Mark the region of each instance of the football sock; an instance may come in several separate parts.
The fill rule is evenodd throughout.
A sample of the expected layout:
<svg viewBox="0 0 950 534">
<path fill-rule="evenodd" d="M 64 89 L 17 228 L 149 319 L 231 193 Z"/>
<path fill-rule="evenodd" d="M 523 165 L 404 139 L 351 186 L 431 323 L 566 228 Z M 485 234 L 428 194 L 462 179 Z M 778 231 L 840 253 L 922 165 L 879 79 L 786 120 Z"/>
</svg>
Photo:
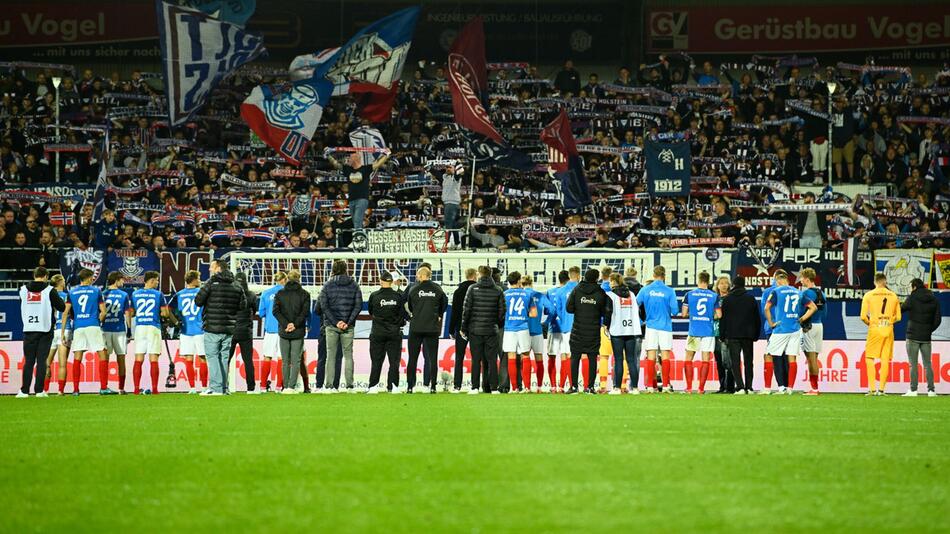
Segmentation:
<svg viewBox="0 0 950 534">
<path fill-rule="evenodd" d="M 66 381 L 65 379 L 61 379 L 57 381 L 58 383 L 59 391 L 60 395 L 65 393 Z"/>
<path fill-rule="evenodd" d="M 523 387 L 526 391 L 530 390 L 530 386 L 532 374 L 532 360 L 528 359 L 522 359 L 522 381 Z"/>
<path fill-rule="evenodd" d="M 276 367 L 274 370 L 277 376 L 276 380 L 278 389 L 283 389 L 282 363 L 282 359 L 278 358 L 276 361 Z"/>
<path fill-rule="evenodd" d="M 269 378 L 271 367 L 271 359 L 263 359 L 261 366 L 261 372 L 260 387 L 261 391 L 265 391 L 267 381 Z"/>
<path fill-rule="evenodd" d="M 194 365 L 194 361 L 188 361 L 186 360 L 185 364 L 186 374 L 190 389 L 195 389 L 195 384 L 196 374 Z"/>
<path fill-rule="evenodd" d="M 764 379 L 765 389 L 771 389 L 772 385 L 773 372 L 774 370 L 773 366 L 773 362 L 767 360 L 764 364 Z"/>
<path fill-rule="evenodd" d="M 788 371 L 788 383 L 789 381 L 788 388 L 794 388 L 796 380 L 797 372 L 797 362 L 791 362 L 790 360 Z"/>
<path fill-rule="evenodd" d="M 589 359 L 584 359 L 580 362 L 581 364 L 581 369 L 580 378 L 579 382 L 582 382 L 584 389 L 588 388 L 590 386 L 587 382 L 589 363 Z"/>
<path fill-rule="evenodd" d="M 119 391 L 125 391 L 125 387 L 126 375 L 124 368 L 124 363 L 119 367 L 118 382 L 118 387 Z M 124 356 L 121 357 L 124 359 Z"/>
<path fill-rule="evenodd" d="M 670 378 L 671 360 L 667 359 L 662 361 L 661 366 L 662 380 L 664 388 L 670 388 Z"/>
<path fill-rule="evenodd" d="M 866 367 L 868 379 L 869 390 L 873 392 L 877 390 L 877 381 L 875 365 L 874 359 L 870 358 L 865 358 Z"/>
<path fill-rule="evenodd" d="M 135 361 L 133 367 L 133 387 L 135 394 L 139 394 L 141 390 L 140 388 L 140 384 L 142 373 L 142 368 L 143 362 L 139 361 Z"/>
<path fill-rule="evenodd" d="M 156 394 L 158 393 L 159 375 L 159 362 L 155 361 L 150 363 L 150 371 L 152 387 L 152 392 Z"/>
<path fill-rule="evenodd" d="M 509 357 L 507 364 L 508 364 L 508 374 L 510 383 L 510 387 L 512 391 L 517 389 L 517 381 L 518 376 L 517 369 L 517 357 Z"/>
<path fill-rule="evenodd" d="M 692 391 L 693 375 L 693 361 L 686 361 L 684 366 L 685 368 L 685 379 L 686 383 L 687 391 Z"/>
<path fill-rule="evenodd" d="M 560 369 L 559 388 L 563 390 L 567 381 L 568 376 L 570 371 L 568 362 L 566 358 L 561 358 L 560 363 Z"/>
<path fill-rule="evenodd" d="M 652 361 L 648 359 L 644 359 L 641 363 L 644 387 L 649 388 L 653 387 L 651 379 L 651 375 L 649 371 Z"/>
<path fill-rule="evenodd" d="M 208 381 L 208 366 L 206 361 L 203 360 L 199 362 L 199 377 L 203 387 L 207 387 Z"/>
<path fill-rule="evenodd" d="M 818 390 L 818 383 L 819 375 L 817 374 L 810 374 L 810 378 L 811 388 L 816 391 Z"/>
<path fill-rule="evenodd" d="M 705 386 L 708 376 L 710 368 L 710 361 L 702 361 L 699 374 L 699 392 L 705 392 Z"/>
<path fill-rule="evenodd" d="M 74 392 L 78 392 L 80 389 L 80 377 L 82 370 L 82 362 L 81 358 L 74 360 L 73 365 L 73 387 Z"/>
<path fill-rule="evenodd" d="M 890 358 L 882 358 L 880 365 L 880 391 L 885 391 L 886 384 L 888 380 L 890 362 Z"/>
<path fill-rule="evenodd" d="M 548 357 L 548 377 L 551 388 L 554 389 L 557 385 L 557 380 L 556 357 Z"/>
<path fill-rule="evenodd" d="M 539 388 L 541 387 L 543 383 L 544 369 L 543 360 L 538 360 L 534 362 L 536 383 L 536 387 Z"/>
<path fill-rule="evenodd" d="M 109 361 L 106 359 L 101 359 L 98 363 L 98 368 L 100 385 L 100 389 L 107 389 L 108 385 L 108 371 Z"/>
</svg>

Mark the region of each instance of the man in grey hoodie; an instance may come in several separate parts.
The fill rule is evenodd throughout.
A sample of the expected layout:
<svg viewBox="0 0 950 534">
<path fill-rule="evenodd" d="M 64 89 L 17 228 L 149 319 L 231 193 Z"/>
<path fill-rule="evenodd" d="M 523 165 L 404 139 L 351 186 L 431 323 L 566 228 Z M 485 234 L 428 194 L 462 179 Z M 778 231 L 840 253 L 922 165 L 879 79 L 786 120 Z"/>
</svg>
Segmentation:
<svg viewBox="0 0 950 534">
<path fill-rule="evenodd" d="M 912 291 L 910 295 L 901 306 L 901 311 L 908 319 L 906 335 L 906 346 L 910 368 L 910 388 L 904 397 L 916 397 L 918 382 L 918 353 L 925 370 L 929 396 L 935 397 L 934 378 L 931 361 L 932 349 L 931 340 L 932 334 L 940 325 L 942 318 L 939 302 L 931 291 L 925 287 L 922 279 L 913 279 L 911 283 Z"/>
</svg>

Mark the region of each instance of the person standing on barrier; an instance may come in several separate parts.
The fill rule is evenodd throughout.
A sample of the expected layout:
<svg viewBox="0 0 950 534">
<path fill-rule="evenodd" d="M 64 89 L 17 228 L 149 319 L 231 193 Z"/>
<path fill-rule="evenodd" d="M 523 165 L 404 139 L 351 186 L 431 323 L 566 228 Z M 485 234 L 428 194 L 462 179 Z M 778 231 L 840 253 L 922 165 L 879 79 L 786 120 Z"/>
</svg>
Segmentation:
<svg viewBox="0 0 950 534">
<path fill-rule="evenodd" d="M 388 161 L 389 155 L 385 154 L 371 164 L 363 165 L 363 152 L 352 152 L 349 157 L 347 164 L 342 164 L 329 155 L 328 160 L 336 169 L 341 170 L 348 180 L 348 199 L 350 213 L 354 230 L 362 230 L 364 226 L 364 219 L 369 203 L 369 192 L 372 175 Z"/>
<path fill-rule="evenodd" d="M 906 346 L 910 371 L 910 389 L 902 396 L 909 397 L 916 397 L 918 384 L 918 354 L 925 370 L 927 385 L 928 396 L 935 397 L 934 378 L 932 363 L 932 347 L 931 342 L 932 334 L 940 325 L 942 318 L 939 302 L 928 288 L 924 287 L 923 280 L 914 278 L 911 282 L 912 292 L 901 307 L 902 312 L 908 315 L 908 322 L 906 336 Z"/>
<path fill-rule="evenodd" d="M 300 286 L 300 271 L 292 270 L 287 273 L 287 280 L 285 286 L 276 294 L 273 304 L 273 313 L 278 322 L 278 330 L 280 338 L 280 351 L 283 362 L 282 369 L 284 387 L 281 391 L 282 394 L 297 394 L 296 387 L 297 379 L 300 373 L 300 364 L 303 353 L 307 322 L 309 318 L 311 305 L 310 294 Z"/>
<path fill-rule="evenodd" d="M 372 318 L 372 326 L 369 339 L 370 343 L 371 372 L 370 373 L 368 394 L 376 394 L 380 392 L 379 381 L 384 360 L 388 360 L 388 373 L 386 390 L 395 394 L 399 394 L 399 371 L 402 340 L 402 328 L 405 323 L 405 312 L 403 296 L 392 288 L 393 278 L 391 272 L 385 271 L 380 275 L 380 289 L 371 294 L 368 301 L 368 310 Z"/>
<path fill-rule="evenodd" d="M 227 360 L 237 314 L 247 306 L 244 290 L 236 284 L 234 276 L 228 269 L 227 263 L 222 260 L 214 260 L 210 266 L 211 277 L 200 289 L 195 298 L 194 303 L 203 309 L 203 322 L 205 353 L 209 368 L 209 389 L 201 393 L 201 396 L 217 396 L 226 394 L 228 384 L 228 371 Z"/>
<path fill-rule="evenodd" d="M 48 271 L 43 267 L 37 267 L 33 273 L 33 281 L 21 287 L 19 291 L 21 314 L 24 336 L 23 343 L 24 361 L 21 386 L 16 398 L 25 398 L 29 396 L 30 388 L 32 383 L 36 397 L 42 398 L 47 396 L 44 390 L 47 358 L 53 341 L 53 332 L 56 321 L 56 313 L 65 311 L 65 303 L 56 290 L 47 283 Z M 34 365 L 36 370 L 34 383 Z"/>
<path fill-rule="evenodd" d="M 450 232 L 454 243 L 457 239 L 458 214 L 461 202 L 461 176 L 462 167 L 448 166 L 442 175 L 442 200 L 444 213 L 443 216 L 443 226 L 446 232 Z"/>
<path fill-rule="evenodd" d="M 416 380 L 416 368 L 421 347 L 424 359 L 424 368 L 428 370 L 429 383 L 421 391 L 425 393 L 435 393 L 438 380 L 438 346 L 444 312 L 447 308 L 447 298 L 441 287 L 431 280 L 431 270 L 427 267 L 421 267 L 417 273 L 417 283 L 408 291 L 406 299 L 406 308 L 410 315 L 408 345 L 407 382 L 407 393 L 413 393 Z"/>
<path fill-rule="evenodd" d="M 452 307 L 449 326 L 449 334 L 455 341 L 455 360 L 452 393 L 459 393 L 461 389 L 464 371 L 464 362 L 468 340 L 459 334 L 461 324 L 461 320 L 465 297 L 468 290 L 475 282 L 477 274 L 477 270 L 473 268 L 469 268 L 465 270 L 465 281 L 459 284 L 452 297 Z"/>
<path fill-rule="evenodd" d="M 326 342 L 327 352 L 324 393 L 336 393 L 334 378 L 336 371 L 336 359 L 337 347 L 342 346 L 345 379 L 347 392 L 354 393 L 353 360 L 353 343 L 356 320 L 363 303 L 361 291 L 355 280 L 349 276 L 346 260 L 339 259 L 334 261 L 331 271 L 331 278 L 325 285 L 319 297 L 323 321 L 326 325 Z"/>
<path fill-rule="evenodd" d="M 497 357 L 499 349 L 499 333 L 504 323 L 506 309 L 503 290 L 493 280 L 491 267 L 481 266 L 478 270 L 479 280 L 467 290 L 464 302 L 459 334 L 469 340 L 472 354 L 471 387 L 469 394 L 479 394 L 480 388 L 487 392 L 497 393 L 498 381 Z M 486 375 L 484 385 L 481 381 L 483 372 Z"/>
</svg>

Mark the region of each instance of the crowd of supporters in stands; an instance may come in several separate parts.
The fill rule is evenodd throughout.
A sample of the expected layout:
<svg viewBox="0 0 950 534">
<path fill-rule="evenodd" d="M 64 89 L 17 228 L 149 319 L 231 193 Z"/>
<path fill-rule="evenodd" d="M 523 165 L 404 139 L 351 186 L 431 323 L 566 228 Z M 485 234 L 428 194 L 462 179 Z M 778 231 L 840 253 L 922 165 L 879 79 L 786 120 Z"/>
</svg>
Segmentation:
<svg viewBox="0 0 950 534">
<path fill-rule="evenodd" d="M 499 64 L 490 74 L 490 114 L 511 147 L 531 157 L 537 165 L 529 172 L 485 164 L 472 168 L 453 117 L 444 68 L 424 61 L 401 85 L 389 122 L 373 125 L 384 134 L 392 155 L 373 178 L 364 228 L 435 227 L 445 222 L 445 203 L 459 204 L 449 220 L 473 247 L 507 250 L 578 246 L 617 248 L 669 246 L 676 237 L 726 238 L 756 246 L 839 246 L 845 238 L 858 237 L 863 248 L 946 246 L 950 190 L 942 169 L 950 152 L 950 71 L 849 65 L 822 66 L 810 58 L 752 58 L 744 64 L 699 62 L 685 56 L 672 56 L 609 76 L 579 72 L 569 61 L 549 79 L 525 64 Z M 279 80 L 280 74 L 258 67 L 224 80 L 200 115 L 184 127 L 168 128 L 160 76 L 135 71 L 129 79 L 87 69 L 73 73 L 36 69 L 0 71 L 0 180 L 3 191 L 0 246 L 36 248 L 35 255 L 5 256 L 5 267 L 55 263 L 60 248 L 288 247 L 313 250 L 348 246 L 353 226 L 347 206 L 351 185 L 325 155 L 350 144 L 348 133 L 362 124 L 352 99 L 336 96 L 326 109 L 303 169 L 294 169 L 253 138 L 238 114 L 239 105 L 256 83 Z M 579 212 L 563 211 L 538 132 L 565 105 L 570 113 L 594 203 Z M 693 182 L 690 196 L 649 199 L 639 150 L 647 136 L 672 136 L 691 145 Z M 81 194 L 53 195 L 46 201 L 13 195 L 56 180 L 63 185 L 86 185 Z M 849 196 L 827 189 L 797 195 L 797 185 L 826 185 L 831 171 L 833 184 L 867 184 L 870 196 Z M 108 172 L 103 214 L 97 220 L 91 185 L 97 184 L 104 158 Z M 775 205 L 846 202 L 848 209 L 772 211 Z M 61 136 L 56 139 L 54 75 L 63 77 L 59 91 Z M 828 141 L 828 80 L 838 84 L 832 98 L 832 140 Z M 104 151 L 103 127 L 109 129 L 109 151 Z M 454 159 L 458 166 L 432 163 Z"/>
</svg>

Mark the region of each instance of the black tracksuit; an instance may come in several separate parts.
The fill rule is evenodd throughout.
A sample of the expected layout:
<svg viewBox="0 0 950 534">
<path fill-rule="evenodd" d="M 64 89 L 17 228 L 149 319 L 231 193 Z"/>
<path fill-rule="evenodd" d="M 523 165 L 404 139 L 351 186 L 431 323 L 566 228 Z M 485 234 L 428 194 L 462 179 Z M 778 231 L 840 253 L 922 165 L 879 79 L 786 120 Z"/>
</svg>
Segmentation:
<svg viewBox="0 0 950 534">
<path fill-rule="evenodd" d="M 387 391 L 399 386 L 399 369 L 402 335 L 402 327 L 405 323 L 405 315 L 403 295 L 391 288 L 380 288 L 369 296 L 368 310 L 373 319 L 370 337 L 370 346 L 369 350 L 372 364 L 369 382 L 369 388 L 378 385 L 384 359 L 388 359 Z"/>
<path fill-rule="evenodd" d="M 252 329 L 253 317 L 258 309 L 259 298 L 254 292 L 246 291 L 247 308 L 239 311 L 236 319 L 230 348 L 229 361 L 233 358 L 236 348 L 240 347 L 240 352 L 244 366 L 247 391 L 253 391 L 256 385 L 253 358 L 253 338 Z"/>
<path fill-rule="evenodd" d="M 449 334 L 455 339 L 455 357 L 453 383 L 455 389 L 461 389 L 464 370 L 464 361 L 468 340 L 458 334 L 460 328 L 465 296 L 468 290 L 475 282 L 470 280 L 466 280 L 460 284 L 453 294 L 452 301 L 451 315 L 449 326 Z"/>
<path fill-rule="evenodd" d="M 416 284 L 407 292 L 406 307 L 411 316 L 409 324 L 407 373 L 407 386 L 410 392 L 414 389 L 416 378 L 416 368 L 421 347 L 424 358 L 424 378 L 428 378 L 429 382 L 423 385 L 435 391 L 437 380 L 438 341 L 441 329 L 442 317 L 448 306 L 448 300 L 443 290 L 434 282 L 428 280 Z"/>
<path fill-rule="evenodd" d="M 586 354 L 590 362 L 588 369 L 588 387 L 593 388 L 597 371 L 597 356 L 599 352 L 600 340 L 600 329 L 603 324 L 609 324 L 612 310 L 612 303 L 598 283 L 582 281 L 575 288 L 568 297 L 566 304 L 566 310 L 574 315 L 574 321 L 570 337 L 571 359 L 571 376 L 572 384 L 578 384 L 578 369 L 582 354 Z"/>
<path fill-rule="evenodd" d="M 495 283 L 491 277 L 483 277 L 470 287 L 465 296 L 460 327 L 460 332 L 468 337 L 472 354 L 472 364 L 471 379 L 472 389 L 480 389 L 481 369 L 485 369 L 488 376 L 483 389 L 487 392 L 498 388 L 498 376 L 497 357 L 499 350 L 499 333 L 504 323 L 506 308 L 503 292 Z"/>
<path fill-rule="evenodd" d="M 744 389 L 748 391 L 752 389 L 753 371 L 753 345 L 760 335 L 761 329 L 761 318 L 757 301 L 744 287 L 735 287 L 722 300 L 721 306 L 722 316 L 719 323 L 720 337 L 726 341 L 730 359 L 731 368 L 736 390 Z M 744 376 L 740 371 L 740 352 L 745 362 Z"/>
</svg>

